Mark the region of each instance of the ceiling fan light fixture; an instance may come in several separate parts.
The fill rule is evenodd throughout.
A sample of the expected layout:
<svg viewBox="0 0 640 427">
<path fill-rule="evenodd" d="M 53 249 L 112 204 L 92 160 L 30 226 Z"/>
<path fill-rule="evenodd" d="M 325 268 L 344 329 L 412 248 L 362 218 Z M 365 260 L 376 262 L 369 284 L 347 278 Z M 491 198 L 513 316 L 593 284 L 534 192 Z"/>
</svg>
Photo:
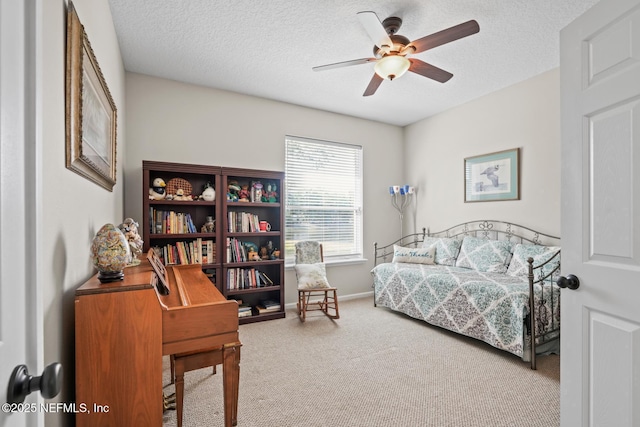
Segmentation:
<svg viewBox="0 0 640 427">
<path fill-rule="evenodd" d="M 410 68 L 410 61 L 406 57 L 398 55 L 388 55 L 377 61 L 374 67 L 375 72 L 382 78 L 392 80 L 401 76 Z"/>
</svg>

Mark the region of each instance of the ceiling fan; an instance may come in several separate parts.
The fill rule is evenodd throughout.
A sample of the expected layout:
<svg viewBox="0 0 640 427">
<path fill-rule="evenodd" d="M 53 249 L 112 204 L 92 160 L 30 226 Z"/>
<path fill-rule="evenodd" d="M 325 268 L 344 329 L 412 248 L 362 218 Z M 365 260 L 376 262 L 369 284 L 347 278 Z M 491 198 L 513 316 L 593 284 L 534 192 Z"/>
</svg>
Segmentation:
<svg viewBox="0 0 640 427">
<path fill-rule="evenodd" d="M 463 23 L 412 41 L 401 35 L 396 34 L 402 23 L 402 19 L 398 17 L 390 17 L 381 22 L 373 11 L 358 12 L 358 18 L 375 45 L 373 49 L 374 57 L 358 59 L 313 67 L 313 71 L 322 71 L 330 69 L 375 62 L 375 73 L 362 96 L 369 96 L 374 94 L 384 79 L 392 80 L 403 75 L 407 70 L 442 83 L 449 80 L 453 74 L 418 59 L 407 56 L 422 52 L 465 37 L 479 32 L 479 25 L 474 19 Z"/>
</svg>

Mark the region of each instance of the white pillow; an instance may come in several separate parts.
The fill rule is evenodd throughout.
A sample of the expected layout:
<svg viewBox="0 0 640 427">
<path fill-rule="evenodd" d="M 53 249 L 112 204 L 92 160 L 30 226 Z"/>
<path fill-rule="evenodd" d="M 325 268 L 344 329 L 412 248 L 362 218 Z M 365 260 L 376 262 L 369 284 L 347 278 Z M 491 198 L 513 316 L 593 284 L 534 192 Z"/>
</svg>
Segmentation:
<svg viewBox="0 0 640 427">
<path fill-rule="evenodd" d="M 434 264 L 435 254 L 436 250 L 435 246 L 424 248 L 415 248 L 403 247 L 398 245 L 394 245 L 394 256 L 392 262 L 397 263 L 407 263 L 430 264 Z"/>
<path fill-rule="evenodd" d="M 326 278 L 326 271 L 324 263 L 315 263 L 313 264 L 296 264 L 295 267 L 298 283 L 298 289 L 302 290 L 309 289 L 314 289 L 329 288 L 330 286 Z"/>
</svg>

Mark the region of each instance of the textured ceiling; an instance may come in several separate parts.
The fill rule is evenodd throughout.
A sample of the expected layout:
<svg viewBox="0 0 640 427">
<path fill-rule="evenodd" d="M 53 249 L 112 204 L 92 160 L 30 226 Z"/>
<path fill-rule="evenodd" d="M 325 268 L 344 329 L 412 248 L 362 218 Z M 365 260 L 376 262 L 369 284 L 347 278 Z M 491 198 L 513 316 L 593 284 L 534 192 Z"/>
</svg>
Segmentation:
<svg viewBox="0 0 640 427">
<path fill-rule="evenodd" d="M 366 1 L 325 0 L 317 1 L 255 0 L 218 1 L 210 0 L 109 0 L 118 39 L 126 70 L 134 72 L 241 93 L 403 126 L 559 66 L 559 31 L 594 4 L 597 0 L 438 0 Z M 373 44 L 356 16 L 358 11 L 375 11 L 381 21 L 390 16 L 400 16 L 404 21 L 398 33 L 414 40 L 471 19 L 479 21 L 479 33 L 414 56 L 452 73 L 455 77 L 443 84 L 410 72 L 392 82 L 384 81 L 374 96 L 361 96 L 373 74 L 373 63 L 317 72 L 311 71 L 314 66 L 372 56 Z"/>
</svg>

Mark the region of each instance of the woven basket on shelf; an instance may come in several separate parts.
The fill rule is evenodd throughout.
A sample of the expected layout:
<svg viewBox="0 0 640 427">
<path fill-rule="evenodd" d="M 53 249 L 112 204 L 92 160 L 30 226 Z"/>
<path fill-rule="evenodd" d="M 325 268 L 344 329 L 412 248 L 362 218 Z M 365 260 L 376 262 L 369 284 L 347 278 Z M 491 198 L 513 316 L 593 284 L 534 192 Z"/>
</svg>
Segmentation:
<svg viewBox="0 0 640 427">
<path fill-rule="evenodd" d="M 183 189 L 183 196 L 187 196 L 192 194 L 192 185 L 186 180 L 182 178 L 172 178 L 167 182 L 166 191 L 167 194 L 175 195 L 178 189 Z"/>
</svg>

